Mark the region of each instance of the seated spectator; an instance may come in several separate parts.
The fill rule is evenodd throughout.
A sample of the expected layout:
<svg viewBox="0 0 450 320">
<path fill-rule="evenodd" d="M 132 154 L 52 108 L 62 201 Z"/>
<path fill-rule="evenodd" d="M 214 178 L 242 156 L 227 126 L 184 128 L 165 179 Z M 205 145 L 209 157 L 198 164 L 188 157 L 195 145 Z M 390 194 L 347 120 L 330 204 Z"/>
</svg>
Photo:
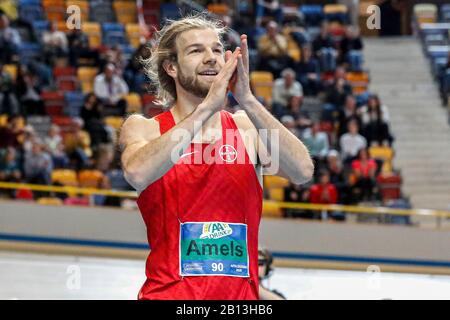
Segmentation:
<svg viewBox="0 0 450 320">
<path fill-rule="evenodd" d="M 338 192 L 335 186 L 330 182 L 330 178 L 328 170 L 321 170 L 319 176 L 319 182 L 311 186 L 310 191 L 310 203 L 317 204 L 336 204 L 338 200 Z M 319 218 L 327 219 L 327 213 L 323 211 L 320 213 L 314 213 L 315 218 Z"/>
<path fill-rule="evenodd" d="M 273 73 L 275 78 L 279 77 L 282 70 L 288 66 L 291 60 L 288 55 L 287 46 L 287 40 L 278 30 L 278 26 L 276 22 L 270 21 L 267 25 L 266 31 L 268 32 L 259 39 L 258 48 L 260 55 L 260 65 L 258 69 L 261 70 L 268 71 Z"/>
<path fill-rule="evenodd" d="M 361 108 L 361 114 L 363 126 L 362 132 L 367 141 L 368 146 L 391 146 L 394 139 L 390 133 L 388 124 L 389 118 L 386 106 L 383 108 L 377 96 L 373 96 L 369 98 L 368 105 Z"/>
<path fill-rule="evenodd" d="M 25 153 L 24 169 L 25 175 L 27 182 L 36 184 L 49 185 L 51 184 L 51 173 L 53 169 L 53 166 L 51 157 L 48 153 L 44 151 L 44 146 L 41 141 L 36 141 L 32 146 L 32 150 Z"/>
<path fill-rule="evenodd" d="M 86 127 L 88 127 L 89 126 L 91 121 L 101 120 L 102 116 L 103 106 L 101 102 L 94 93 L 89 93 L 85 96 L 84 101 L 84 103 L 82 107 L 80 112 L 80 116 L 84 122 Z"/>
<path fill-rule="evenodd" d="M 273 86 L 272 107 L 277 117 L 281 117 L 281 115 L 285 114 L 285 110 L 291 97 L 298 97 L 301 101 L 303 98 L 303 92 L 301 84 L 296 80 L 296 74 L 292 69 L 288 68 L 283 70 L 281 74 L 282 78 L 276 79 Z"/>
<path fill-rule="evenodd" d="M 341 154 L 345 163 L 349 163 L 358 155 L 358 151 L 363 148 L 367 148 L 367 141 L 363 136 L 358 133 L 359 129 L 357 121 L 354 119 L 348 122 L 348 132 L 344 134 L 340 137 L 339 144 L 340 144 Z"/>
<path fill-rule="evenodd" d="M 74 167 L 78 170 L 88 167 L 89 163 L 90 163 L 89 159 L 92 155 L 92 151 L 90 147 L 91 141 L 89 133 L 83 130 L 84 123 L 81 118 L 75 118 L 73 121 L 73 131 L 65 137 L 65 142 L 66 152 L 72 162 Z"/>
<path fill-rule="evenodd" d="M 350 84 L 346 79 L 346 72 L 344 68 L 338 67 L 335 71 L 334 80 L 327 85 L 326 92 L 326 102 L 334 105 L 337 109 L 341 108 L 344 104 L 347 96 L 352 94 L 352 88 Z"/>
<path fill-rule="evenodd" d="M 34 144 L 39 143 L 43 144 L 41 140 L 38 136 L 36 132 L 32 126 L 30 125 L 26 125 L 23 129 L 23 139 L 21 136 L 22 145 L 22 149 L 24 153 L 26 153 L 31 152 Z"/>
<path fill-rule="evenodd" d="M 125 81 L 116 73 L 116 67 L 112 64 L 107 64 L 104 70 L 104 72 L 96 76 L 94 82 L 94 92 L 97 97 L 100 98 L 106 108 L 113 109 L 117 110 L 111 110 L 113 114 L 117 115 L 124 116 L 126 112 L 126 101 L 122 98 L 128 94 L 129 90 L 127 85 Z"/>
<path fill-rule="evenodd" d="M 3 154 L 0 159 L 0 181 L 15 182 L 20 182 L 22 176 L 19 158 L 16 151 L 14 147 L 8 147 Z"/>
<path fill-rule="evenodd" d="M 346 31 L 345 35 L 341 41 L 340 42 L 340 47 L 339 45 L 340 53 L 340 58 L 339 59 L 341 63 L 345 62 L 347 58 L 347 54 L 352 50 L 363 50 L 363 44 L 359 31 L 356 27 L 350 25 L 346 27 Z"/>
<path fill-rule="evenodd" d="M 320 68 L 317 59 L 313 57 L 311 48 L 308 44 L 302 47 L 301 60 L 297 63 L 293 63 L 293 68 L 297 75 L 297 79 L 301 84 L 304 90 L 305 96 L 313 96 L 317 95 L 319 91 L 321 86 L 320 75 Z"/>
<path fill-rule="evenodd" d="M 99 65 L 99 54 L 97 50 L 94 50 L 89 47 L 89 40 L 88 36 L 79 29 L 75 28 L 69 33 L 67 37 L 69 49 L 69 59 L 70 65 L 75 66 L 80 66 L 80 58 L 87 59 L 91 60 L 90 64 L 95 66 Z"/>
<path fill-rule="evenodd" d="M 263 17 L 269 16 L 275 19 L 276 22 L 281 25 L 283 22 L 283 11 L 282 6 L 278 0 L 257 0 L 256 3 L 255 18 L 256 16 L 256 26 L 261 26 Z"/>
<path fill-rule="evenodd" d="M 129 87 L 131 92 L 135 92 L 141 94 L 148 92 L 150 88 L 148 79 L 142 66 L 142 59 L 146 57 L 148 58 L 150 54 L 147 45 L 141 45 L 134 53 L 125 69 L 124 74 L 124 78 L 127 83 Z"/>
<path fill-rule="evenodd" d="M 91 143 L 91 147 L 94 152 L 101 144 L 109 144 L 113 142 L 111 135 L 109 131 L 102 115 L 103 106 L 101 102 L 94 94 L 90 93 L 85 98 L 85 102 L 81 110 L 80 115 L 84 122 L 84 126 L 85 130 L 89 133 Z"/>
<path fill-rule="evenodd" d="M 16 85 L 17 96 L 18 96 L 22 106 L 22 114 L 27 115 L 46 115 L 45 106 L 43 101 L 40 96 L 41 90 L 38 79 L 35 75 L 31 73 L 25 65 L 20 65 L 17 78 Z"/>
<path fill-rule="evenodd" d="M 5 71 L 2 63 L 0 61 L 0 114 L 7 114 L 12 115 L 19 114 L 19 104 L 17 98 L 15 94 L 15 89 L 14 85 L 13 80 L 10 75 L 10 74 Z"/>
<path fill-rule="evenodd" d="M 353 180 L 353 195 L 356 202 L 374 200 L 375 191 L 374 188 L 376 185 L 376 177 L 377 165 L 375 160 L 370 158 L 367 148 L 361 148 L 358 153 L 357 159 L 353 160 L 351 165 L 352 169 Z"/>
<path fill-rule="evenodd" d="M 344 171 L 344 168 L 340 158 L 339 152 L 335 150 L 330 150 L 327 156 L 327 161 L 326 168 L 330 174 L 330 182 L 337 188 L 339 196 L 339 203 L 349 204 L 349 190 Z"/>
<path fill-rule="evenodd" d="M 322 22 L 319 35 L 314 39 L 312 44 L 314 56 L 318 58 L 320 50 L 324 48 L 332 48 L 336 47 L 330 33 L 329 26 L 328 22 L 324 21 L 325 22 Z"/>
<path fill-rule="evenodd" d="M 45 59 L 46 64 L 53 67 L 58 65 L 57 60 L 63 58 L 67 57 L 69 53 L 68 42 L 66 35 L 64 32 L 57 30 L 56 23 L 51 23 L 51 30 L 43 32 L 43 48 Z"/>
<path fill-rule="evenodd" d="M 389 111 L 386 105 L 381 103 L 379 98 L 376 94 L 371 94 L 368 99 L 367 104 L 367 105 L 362 106 L 358 109 L 361 114 L 361 118 L 363 126 L 364 125 L 369 123 L 371 118 L 380 111 L 381 115 L 381 120 L 387 124 L 390 122 Z"/>
<path fill-rule="evenodd" d="M 347 95 L 343 109 L 338 109 L 337 122 L 339 127 L 338 134 L 339 137 L 343 135 L 348 129 L 348 125 L 349 121 L 354 119 L 358 122 L 358 127 L 361 128 L 362 126 L 360 115 L 360 109 L 357 109 L 357 105 L 356 98 L 352 95 Z"/>
<path fill-rule="evenodd" d="M 312 158 L 317 165 L 317 167 L 321 167 L 329 151 L 329 139 L 327 133 L 320 131 L 320 123 L 316 120 L 311 127 L 304 130 L 303 134 L 303 138 L 302 140 L 309 151 Z"/>
<path fill-rule="evenodd" d="M 0 12 L 0 48 L 2 48 L 0 51 L 0 63 L 12 63 L 13 59 L 17 60 L 17 54 L 18 56 L 20 46 L 22 42 L 19 32 L 15 29 L 10 26 L 10 21 L 8 17 L 4 12 Z"/>
<path fill-rule="evenodd" d="M 232 17 L 228 15 L 221 16 L 221 20 L 223 24 L 227 29 L 226 33 L 223 36 L 223 43 L 226 50 L 229 50 L 234 51 L 236 47 L 240 46 L 240 35 L 237 31 L 232 28 L 233 23 L 232 21 Z"/>
<path fill-rule="evenodd" d="M 9 115 L 7 125 L 3 127 L 0 127 L 0 149 L 9 147 L 18 148 L 20 147 L 24 134 L 24 129 L 22 124 L 24 120 L 21 116 L 15 115 Z"/>
<path fill-rule="evenodd" d="M 289 202 L 301 202 L 305 203 L 309 202 L 310 193 L 308 189 L 303 185 L 299 185 L 291 183 L 286 187 L 284 189 L 284 201 Z M 314 218 L 313 217 L 312 211 L 308 210 L 286 208 L 284 211 L 284 216 L 287 217 Z"/>
<path fill-rule="evenodd" d="M 57 125 L 53 124 L 52 124 L 48 132 L 48 134 L 44 139 L 44 143 L 46 147 L 46 151 L 52 154 L 56 153 L 58 150 L 59 144 L 63 143 L 62 142 L 62 138 L 60 134 L 60 129 Z"/>
<path fill-rule="evenodd" d="M 56 146 L 56 150 L 51 154 L 52 158 L 53 167 L 56 169 L 57 168 L 68 168 L 70 163 L 70 161 L 65 151 L 65 147 L 63 142 L 62 141 Z"/>
<path fill-rule="evenodd" d="M 103 71 L 108 64 L 113 64 L 115 67 L 115 72 L 116 74 L 121 76 L 123 73 L 125 69 L 126 65 L 126 61 L 122 50 L 120 46 L 116 45 L 109 47 L 107 47 L 105 51 L 99 51 L 101 52 L 100 59 L 100 69 Z"/>
</svg>

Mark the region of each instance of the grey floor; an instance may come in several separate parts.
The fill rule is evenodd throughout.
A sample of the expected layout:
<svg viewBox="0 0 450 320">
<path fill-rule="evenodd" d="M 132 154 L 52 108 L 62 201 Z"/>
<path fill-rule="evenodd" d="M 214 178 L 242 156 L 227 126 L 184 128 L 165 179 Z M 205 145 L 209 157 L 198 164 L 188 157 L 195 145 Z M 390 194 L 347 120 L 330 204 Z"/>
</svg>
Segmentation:
<svg viewBox="0 0 450 320">
<path fill-rule="evenodd" d="M 136 299 L 137 292 L 144 280 L 144 261 L 101 258 L 32 254 L 0 251 L 0 299 Z M 271 280 L 265 284 L 283 293 L 290 299 L 450 299 L 450 277 L 425 275 L 384 273 L 378 273 L 375 267 L 365 272 L 277 268 Z"/>
</svg>

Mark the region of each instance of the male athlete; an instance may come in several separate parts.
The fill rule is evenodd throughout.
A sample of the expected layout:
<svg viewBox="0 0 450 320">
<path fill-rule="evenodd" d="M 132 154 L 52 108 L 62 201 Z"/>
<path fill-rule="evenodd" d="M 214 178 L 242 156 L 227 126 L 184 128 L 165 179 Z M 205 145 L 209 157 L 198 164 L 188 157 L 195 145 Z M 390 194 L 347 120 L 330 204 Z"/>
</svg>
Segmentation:
<svg viewBox="0 0 450 320">
<path fill-rule="evenodd" d="M 126 178 L 139 194 L 137 202 L 146 225 L 151 252 L 147 260 L 146 269 L 147 279 L 139 293 L 138 299 L 259 299 L 258 284 L 258 232 L 262 207 L 262 163 L 275 168 L 274 173 L 287 178 L 298 184 L 308 182 L 313 174 L 314 166 L 308 151 L 303 144 L 259 103 L 250 90 L 249 79 L 249 60 L 246 34 L 241 36 L 241 46 L 233 52 L 225 51 L 220 39 L 224 31 L 220 24 L 201 15 L 179 19 L 161 29 L 158 40 L 146 65 L 147 72 L 157 87 L 159 100 L 167 106 L 166 111 L 151 119 L 136 114 L 129 117 L 122 126 L 120 137 L 123 169 Z M 229 89 L 242 110 L 233 114 L 223 111 Z M 261 160 L 275 148 L 279 164 Z M 267 139 L 262 139 L 258 133 L 260 129 L 268 130 Z"/>
</svg>

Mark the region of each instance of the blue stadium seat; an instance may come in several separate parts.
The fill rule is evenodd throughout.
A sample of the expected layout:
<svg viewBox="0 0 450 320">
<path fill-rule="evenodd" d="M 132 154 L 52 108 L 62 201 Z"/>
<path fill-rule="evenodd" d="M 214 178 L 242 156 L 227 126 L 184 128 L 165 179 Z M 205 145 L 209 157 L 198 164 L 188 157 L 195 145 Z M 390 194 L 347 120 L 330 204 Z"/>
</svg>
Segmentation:
<svg viewBox="0 0 450 320">
<path fill-rule="evenodd" d="M 336 68 L 337 51 L 335 49 L 331 48 L 322 48 L 320 51 L 319 59 L 321 68 L 319 69 L 323 72 L 331 72 L 335 70 Z"/>
<path fill-rule="evenodd" d="M 124 175 L 122 170 L 115 169 L 107 172 L 106 176 L 107 176 L 110 182 L 111 188 L 117 190 L 129 190 L 133 189 L 131 187 L 126 180 L 125 181 Z"/>
<path fill-rule="evenodd" d="M 24 42 L 20 45 L 19 54 L 21 61 L 22 62 L 26 63 L 30 61 L 30 60 L 37 59 L 41 54 L 41 48 L 40 44 Z"/>
<path fill-rule="evenodd" d="M 38 38 L 41 39 L 44 32 L 50 30 L 50 22 L 46 20 L 42 20 L 44 21 L 33 21 L 32 25 L 35 33 Z"/>
<path fill-rule="evenodd" d="M 316 26 L 320 25 L 320 24 L 324 18 L 323 7 L 320 5 L 301 5 L 299 9 L 302 14 L 303 14 L 305 22 L 307 26 Z"/>
<path fill-rule="evenodd" d="M 178 5 L 175 3 L 162 3 L 160 7 L 160 18 L 161 24 L 164 24 L 167 19 L 177 19 L 181 17 L 181 14 Z"/>
<path fill-rule="evenodd" d="M 350 67 L 350 71 L 355 72 L 359 72 L 363 71 L 363 64 L 364 60 L 363 59 L 363 55 L 362 51 L 358 50 L 351 50 L 347 55 L 347 62 L 349 63 Z"/>
<path fill-rule="evenodd" d="M 40 5 L 41 4 L 27 4 L 25 5 L 19 6 L 19 14 L 20 18 L 30 23 L 34 21 L 43 20 L 45 19 L 43 9 Z"/>
<path fill-rule="evenodd" d="M 441 18 L 443 22 L 450 22 L 450 4 L 445 4 L 440 7 L 441 14 Z"/>
<path fill-rule="evenodd" d="M 356 96 L 356 103 L 358 107 L 362 106 L 367 104 L 371 93 L 367 91 Z"/>
<path fill-rule="evenodd" d="M 19 7 L 23 6 L 32 5 L 36 5 L 40 6 L 41 5 L 41 1 L 39 0 L 19 0 L 19 4 L 18 2 Z"/>
<path fill-rule="evenodd" d="M 128 44 L 128 41 L 124 30 L 124 26 L 122 24 L 116 23 L 103 23 L 102 26 L 103 39 L 103 43 L 110 46 L 119 45 L 124 45 Z"/>
<path fill-rule="evenodd" d="M 67 115 L 73 117 L 79 117 L 81 109 L 84 103 L 84 94 L 80 92 L 66 92 L 64 96 L 65 101 L 65 105 L 63 110 L 65 115 Z"/>
</svg>

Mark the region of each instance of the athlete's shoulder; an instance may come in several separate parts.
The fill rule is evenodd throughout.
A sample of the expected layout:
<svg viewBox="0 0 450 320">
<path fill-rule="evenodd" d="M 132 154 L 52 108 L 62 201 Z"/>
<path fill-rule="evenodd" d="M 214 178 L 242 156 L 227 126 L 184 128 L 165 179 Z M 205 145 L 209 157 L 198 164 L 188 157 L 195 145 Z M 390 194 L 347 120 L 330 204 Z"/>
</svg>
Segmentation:
<svg viewBox="0 0 450 320">
<path fill-rule="evenodd" d="M 239 110 L 232 114 L 232 117 L 235 122 L 238 129 L 245 129 L 243 130 L 250 129 L 254 129 L 254 126 L 252 122 L 248 116 L 245 110 Z"/>
<path fill-rule="evenodd" d="M 158 121 L 154 118 L 147 118 L 141 114 L 135 113 L 126 118 L 120 130 L 120 136 L 119 140 L 122 145 L 126 145 L 131 142 L 136 142 L 136 140 L 151 140 L 159 136 L 159 125 Z"/>
</svg>

